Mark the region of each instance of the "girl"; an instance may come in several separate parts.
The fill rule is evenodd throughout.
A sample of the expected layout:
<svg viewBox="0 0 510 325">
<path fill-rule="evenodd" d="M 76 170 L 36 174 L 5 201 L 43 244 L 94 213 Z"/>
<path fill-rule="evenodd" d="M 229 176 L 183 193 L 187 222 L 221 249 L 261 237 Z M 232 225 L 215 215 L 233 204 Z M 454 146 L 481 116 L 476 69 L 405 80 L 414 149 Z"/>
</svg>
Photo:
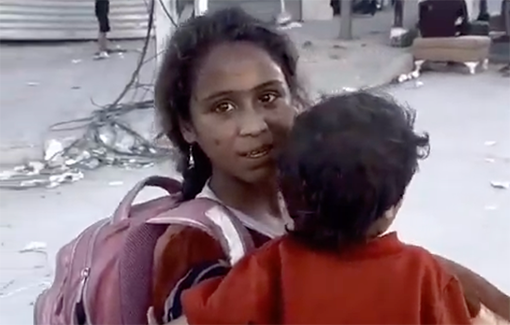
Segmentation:
<svg viewBox="0 0 510 325">
<path fill-rule="evenodd" d="M 297 53 L 287 36 L 236 8 L 230 8 L 190 19 L 178 28 L 170 40 L 156 85 L 156 104 L 165 133 L 181 154 L 180 168 L 183 176 L 183 200 L 192 200 L 197 197 L 206 197 L 216 200 L 229 208 L 249 230 L 257 246 L 283 234 L 287 225 L 291 223 L 279 194 L 277 181 L 275 160 L 298 111 L 308 106 L 308 100 L 297 78 Z M 158 243 L 155 253 L 159 258 L 154 270 L 155 277 L 152 316 L 159 323 L 168 322 L 182 315 L 179 292 L 211 273 L 200 270 L 222 269 L 218 262 L 224 258 L 221 247 L 206 234 L 196 230 L 170 228 Z M 476 285 L 476 291 L 486 299 L 508 299 L 495 288 L 471 272 L 447 260 L 442 260 Z"/>
</svg>

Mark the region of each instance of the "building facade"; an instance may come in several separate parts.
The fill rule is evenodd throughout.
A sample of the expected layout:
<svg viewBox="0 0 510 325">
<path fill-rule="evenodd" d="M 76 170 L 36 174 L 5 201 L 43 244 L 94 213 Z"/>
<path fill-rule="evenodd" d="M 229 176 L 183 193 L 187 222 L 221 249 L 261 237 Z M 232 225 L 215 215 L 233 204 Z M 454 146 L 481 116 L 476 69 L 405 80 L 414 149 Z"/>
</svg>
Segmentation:
<svg viewBox="0 0 510 325">
<path fill-rule="evenodd" d="M 0 40 L 82 40 L 95 39 L 97 35 L 97 24 L 94 12 L 94 0 L 0 0 Z M 148 0 L 110 0 L 110 18 L 112 30 L 109 36 L 113 39 L 124 39 L 143 38 L 146 34 L 148 19 Z M 281 11 L 280 0 L 209 0 L 208 6 L 209 10 L 215 10 L 232 5 L 240 6 L 255 16 L 268 21 L 273 20 Z M 290 13 L 294 20 L 299 20 L 327 19 L 331 18 L 331 10 L 329 6 L 329 0 L 285 0 L 286 11 Z M 187 4 L 193 3 L 193 0 L 154 0 L 164 2 L 170 7 L 175 6 L 178 14 L 182 13 Z"/>
</svg>

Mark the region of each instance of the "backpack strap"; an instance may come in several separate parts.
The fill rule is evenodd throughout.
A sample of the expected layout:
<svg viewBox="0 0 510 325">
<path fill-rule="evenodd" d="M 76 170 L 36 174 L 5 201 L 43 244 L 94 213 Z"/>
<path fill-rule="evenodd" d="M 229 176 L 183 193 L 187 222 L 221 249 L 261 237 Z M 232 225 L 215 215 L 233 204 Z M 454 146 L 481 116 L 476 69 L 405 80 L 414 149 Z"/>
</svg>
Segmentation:
<svg viewBox="0 0 510 325">
<path fill-rule="evenodd" d="M 160 188 L 164 190 L 172 196 L 180 195 L 181 186 L 180 182 L 174 179 L 169 178 L 160 176 L 151 176 L 137 183 L 126 195 L 122 200 L 114 213 L 112 217 L 114 223 L 125 219 L 130 217 L 131 211 L 132 206 L 136 198 L 141 191 L 146 187 L 155 187 Z"/>
<path fill-rule="evenodd" d="M 180 225 L 192 227 L 203 231 L 218 241 L 229 258 L 231 266 L 255 247 L 251 236 L 247 230 L 233 214 L 227 208 L 212 200 L 204 198 L 198 198 L 193 200 L 185 202 L 174 208 L 148 220 L 148 221 L 129 230 L 119 262 L 120 282 L 120 296 L 123 324 L 136 325 L 146 323 L 146 313 L 150 306 L 153 282 L 154 249 L 158 240 L 170 225 Z"/>
<path fill-rule="evenodd" d="M 231 265 L 235 264 L 242 257 L 255 248 L 252 238 L 245 226 L 240 221 L 228 208 L 213 200 L 206 198 L 198 198 L 190 201 L 184 202 L 177 207 L 148 220 L 147 224 L 162 224 L 167 225 L 174 224 L 194 227 L 200 229 L 219 241 L 228 257 Z"/>
</svg>

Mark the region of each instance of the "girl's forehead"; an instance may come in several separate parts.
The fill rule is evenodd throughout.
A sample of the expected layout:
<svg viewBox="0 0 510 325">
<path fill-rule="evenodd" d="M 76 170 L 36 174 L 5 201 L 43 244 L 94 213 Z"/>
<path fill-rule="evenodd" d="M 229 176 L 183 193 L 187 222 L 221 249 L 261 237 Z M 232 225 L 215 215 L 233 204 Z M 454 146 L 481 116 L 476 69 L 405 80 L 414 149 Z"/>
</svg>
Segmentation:
<svg viewBox="0 0 510 325">
<path fill-rule="evenodd" d="M 280 67 L 270 56 L 267 52 L 250 43 L 239 42 L 237 43 L 228 43 L 219 45 L 213 48 L 203 60 L 197 72 L 197 77 L 195 87 L 195 96 L 199 99 L 210 97 L 217 93 L 227 92 L 248 91 L 261 85 L 272 81 L 279 82 L 285 82 L 285 77 Z"/>
</svg>

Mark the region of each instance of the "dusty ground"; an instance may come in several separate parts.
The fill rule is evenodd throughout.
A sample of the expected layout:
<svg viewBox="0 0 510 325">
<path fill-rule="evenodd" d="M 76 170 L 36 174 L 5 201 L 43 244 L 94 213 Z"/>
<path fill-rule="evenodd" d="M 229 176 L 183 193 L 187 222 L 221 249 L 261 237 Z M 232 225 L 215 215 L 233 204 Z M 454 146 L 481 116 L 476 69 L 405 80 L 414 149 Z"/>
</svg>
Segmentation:
<svg viewBox="0 0 510 325">
<path fill-rule="evenodd" d="M 507 94 L 508 79 L 503 79 L 493 71 L 475 76 L 453 73 L 429 73 L 419 78 L 423 85 L 417 89 L 414 82 L 387 89 L 399 99 L 416 108 L 418 112 L 417 128 L 430 132 L 432 147 L 430 158 L 423 163 L 420 171 L 411 185 L 402 210 L 395 225 L 404 240 L 421 245 L 469 266 L 509 293 L 510 289 L 509 271 L 510 237 L 510 190 L 491 188 L 490 181 L 510 181 L 510 112 Z M 0 218 L 0 254 L 2 261 L 0 268 L 0 324 L 26 325 L 31 322 L 33 300 L 52 277 L 55 254 L 58 248 L 75 236 L 87 225 L 110 214 L 124 193 L 142 177 L 153 174 L 173 175 L 172 166 L 167 165 L 141 170 L 104 169 L 89 173 L 83 181 L 51 190 L 37 189 L 17 192 L 9 191 L 0 192 L 1 213 Z M 28 244 L 35 241 L 45 243 L 48 257 L 37 253 L 19 253 Z M 144 198 L 159 194 L 149 191 Z"/>
</svg>

